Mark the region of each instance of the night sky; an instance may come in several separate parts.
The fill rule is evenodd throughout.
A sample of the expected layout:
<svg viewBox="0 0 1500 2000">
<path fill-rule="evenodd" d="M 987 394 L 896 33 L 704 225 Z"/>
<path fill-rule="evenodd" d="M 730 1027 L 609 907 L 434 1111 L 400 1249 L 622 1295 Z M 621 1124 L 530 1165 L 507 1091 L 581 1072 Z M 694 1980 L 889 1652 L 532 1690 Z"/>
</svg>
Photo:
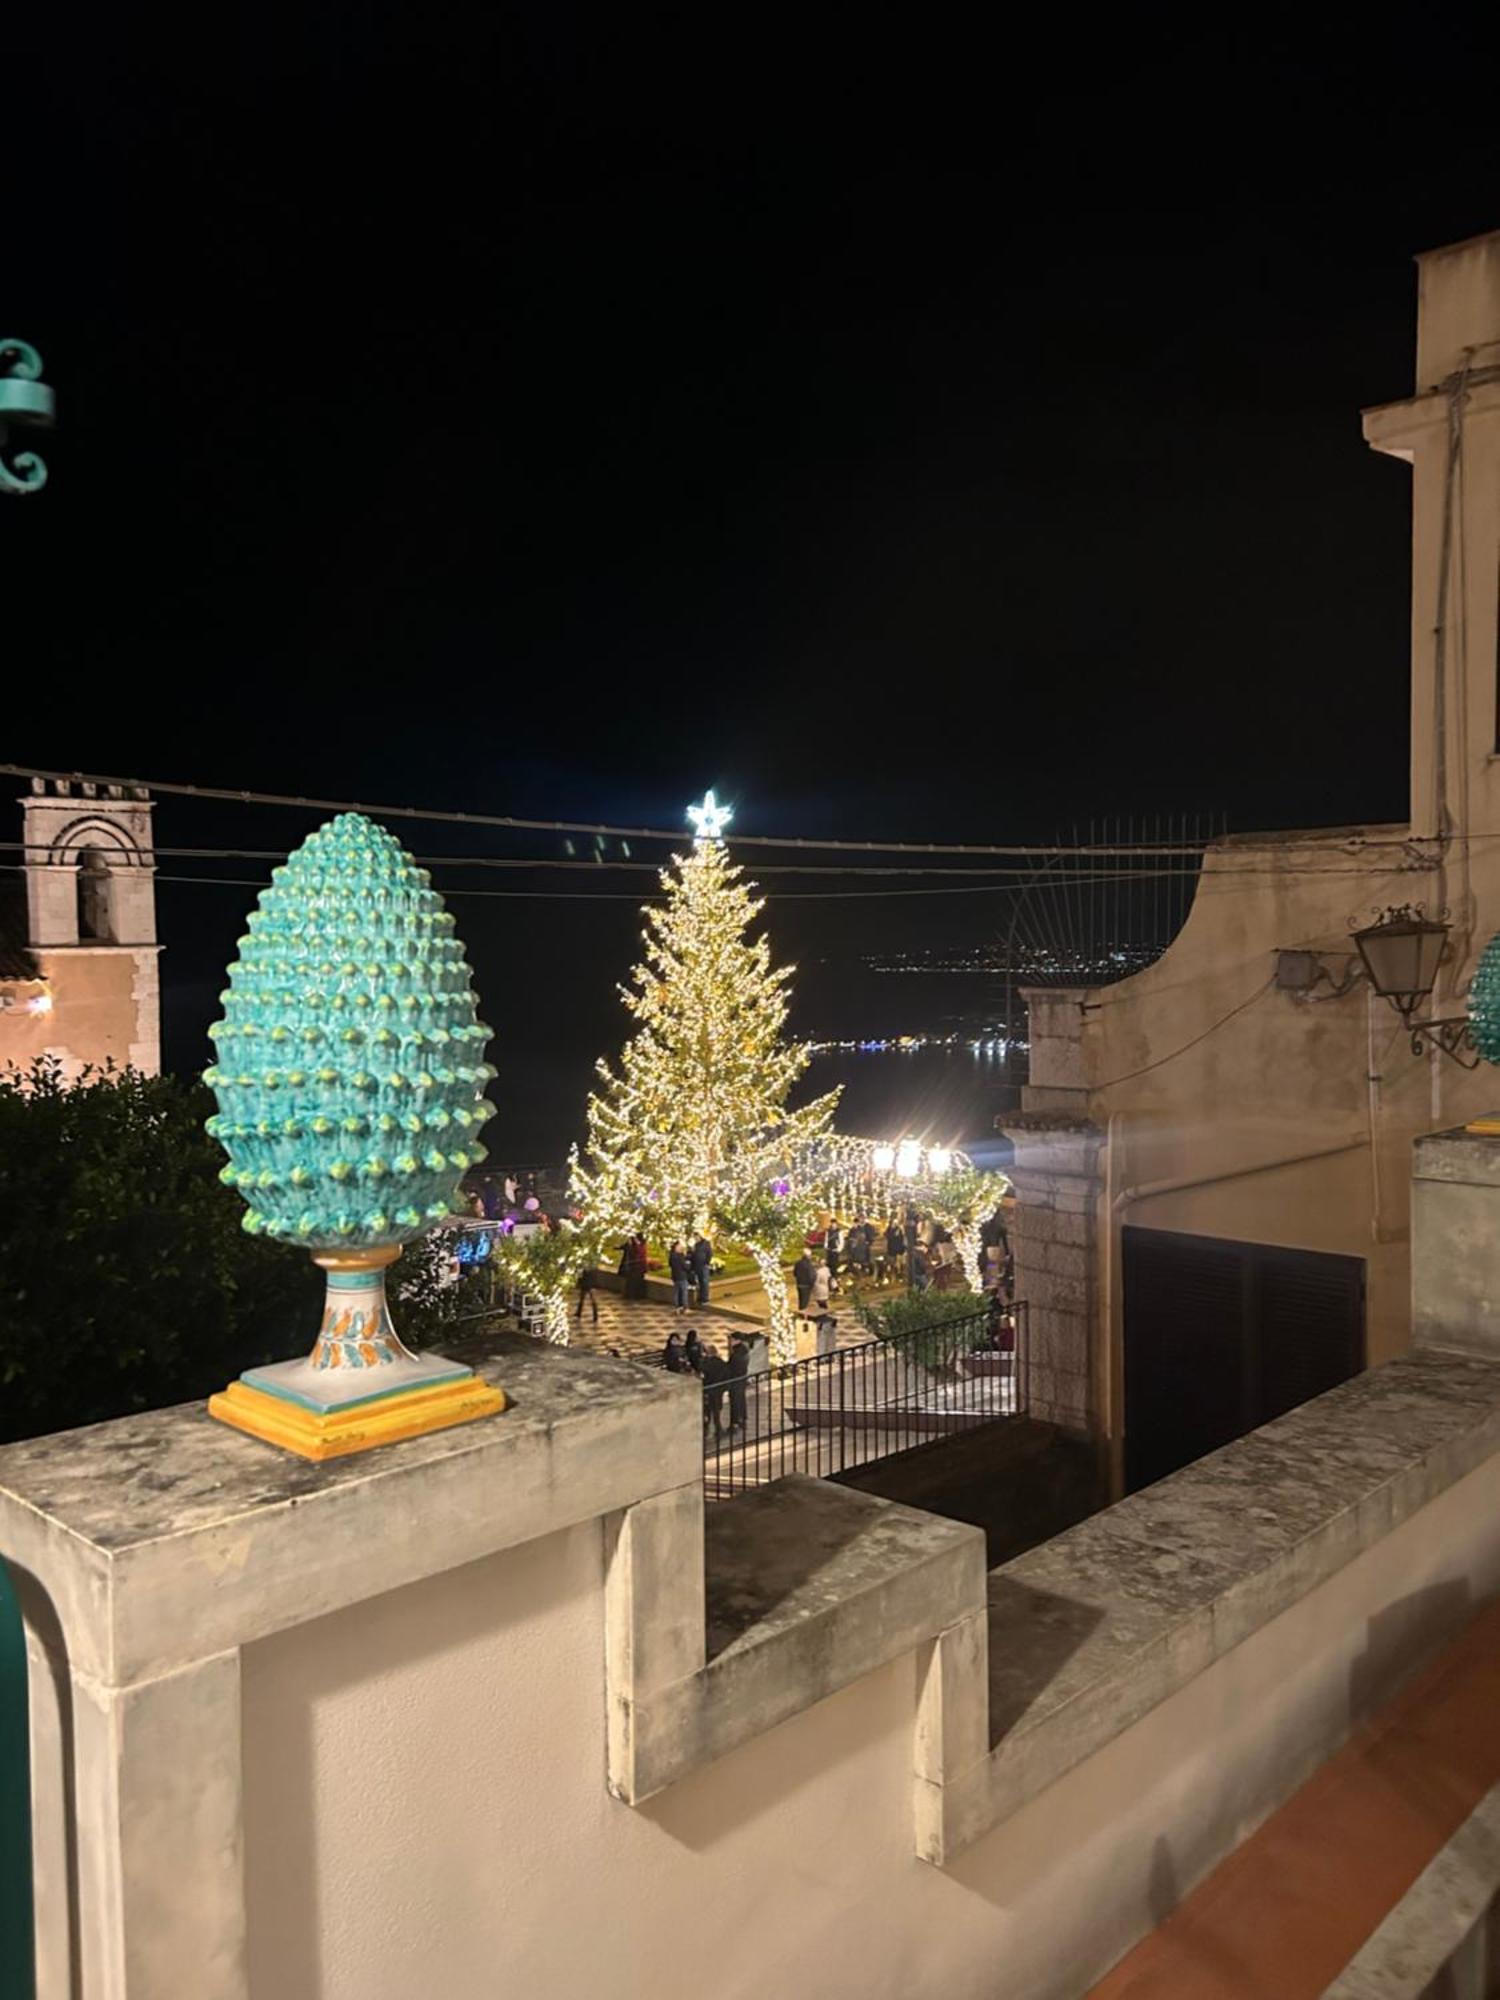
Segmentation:
<svg viewBox="0 0 1500 2000">
<path fill-rule="evenodd" d="M 601 25 L 563 7 L 389 6 L 201 13 L 189 37 L 124 11 L 40 10 L 9 24 L 4 328 L 40 346 L 62 410 L 45 494 L 2 507 L 8 757 L 43 765 L 535 816 L 672 824 L 707 783 L 735 800 L 742 830 L 939 840 L 1041 838 L 1109 813 L 1215 812 L 1239 829 L 1394 818 L 1405 812 L 1409 497 L 1406 470 L 1365 450 L 1357 411 L 1411 388 L 1415 251 L 1500 225 L 1491 54 L 1445 26 L 1441 59 L 1344 44 L 1353 27 L 1177 31 L 1133 13 L 1111 44 L 1079 14 L 981 47 L 920 12 L 882 43 L 853 9 L 785 31 L 768 17 L 615 9 Z M 454 900 L 513 1084 L 507 1146 L 545 1155 L 566 1139 L 591 1058 L 619 1035 L 613 988 L 630 964 L 642 878 L 532 876 L 514 886 L 615 891 L 622 902 Z M 915 999 L 857 974 L 873 944 L 982 943 L 995 932 L 995 896 L 773 905 L 778 948 L 803 966 L 796 1024 L 816 1033 L 913 1027 Z M 169 1063 L 193 1067 L 250 890 L 162 885 Z M 312 825 L 306 815 L 163 802 L 162 843 L 287 848 Z M 559 853 L 560 842 L 397 824 L 417 852 Z M 167 871 L 255 875 L 259 865 L 202 862 Z"/>
</svg>

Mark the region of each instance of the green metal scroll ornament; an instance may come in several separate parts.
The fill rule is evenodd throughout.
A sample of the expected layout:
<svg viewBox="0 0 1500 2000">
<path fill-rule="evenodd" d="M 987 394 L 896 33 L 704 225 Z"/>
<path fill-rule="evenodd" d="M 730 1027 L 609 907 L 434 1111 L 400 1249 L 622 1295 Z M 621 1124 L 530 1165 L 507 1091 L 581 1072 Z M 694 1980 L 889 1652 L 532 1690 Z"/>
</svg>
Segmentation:
<svg viewBox="0 0 1500 2000">
<path fill-rule="evenodd" d="M 503 1408 L 504 1397 L 454 1362 L 409 1353 L 395 1333 L 386 1305 L 384 1271 L 408 1242 L 454 1211 L 461 1175 L 485 1155 L 477 1133 L 494 1111 L 483 1092 L 496 1071 L 483 1057 L 491 1031 L 478 1020 L 469 967 L 441 898 L 395 837 L 360 814 L 342 814 L 320 828 L 277 870 L 252 915 L 223 995 L 224 1017 L 210 1032 L 217 1058 L 205 1075 L 220 1108 L 207 1127 L 229 1156 L 220 1177 L 245 1198 L 247 1231 L 308 1250 L 328 1274 L 320 1335 L 308 1360 L 252 1370 L 209 1405 L 215 1416 L 308 1456 L 323 1459 Z"/>
<path fill-rule="evenodd" d="M 23 495 L 37 492 L 46 484 L 47 466 L 33 451 L 9 451 L 9 434 L 12 427 L 51 428 L 55 418 L 55 398 L 53 390 L 41 380 L 42 361 L 36 350 L 21 340 L 0 337 L 0 493 Z"/>
</svg>

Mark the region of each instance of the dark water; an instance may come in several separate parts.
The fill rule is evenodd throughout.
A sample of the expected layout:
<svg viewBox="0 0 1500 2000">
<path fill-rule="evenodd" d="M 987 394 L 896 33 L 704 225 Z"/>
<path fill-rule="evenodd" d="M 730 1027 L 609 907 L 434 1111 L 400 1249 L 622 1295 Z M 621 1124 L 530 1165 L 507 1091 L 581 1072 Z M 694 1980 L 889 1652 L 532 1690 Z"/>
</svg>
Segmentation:
<svg viewBox="0 0 1500 2000">
<path fill-rule="evenodd" d="M 998 1049 L 986 1044 L 978 1052 L 967 1046 L 835 1053 L 815 1056 L 798 1096 L 843 1086 L 836 1122 L 840 1132 L 895 1141 L 908 1136 L 936 1144 L 957 1145 L 977 1156 L 981 1146 L 986 1156 L 1010 1151 L 994 1129 L 997 1115 L 1015 1102 L 1014 1079 Z"/>
<path fill-rule="evenodd" d="M 842 1083 L 839 1130 L 875 1138 L 910 1136 L 967 1148 L 995 1138 L 994 1117 L 1005 1105 L 1006 1066 L 990 1044 L 975 1052 L 970 1039 L 996 1018 L 1000 992 L 993 978 L 957 974 L 896 976 L 870 967 L 872 946 L 960 944 L 973 932 L 955 921 L 952 941 L 929 915 L 913 926 L 909 904 L 893 905 L 913 934 L 898 933 L 894 916 L 872 925 L 868 904 L 789 906 L 778 920 L 778 951 L 800 964 L 790 1034 L 802 1036 L 911 1033 L 959 1038 L 949 1045 L 817 1055 L 799 1091 L 798 1101 Z M 496 1031 L 488 1055 L 500 1073 L 488 1092 L 499 1113 L 483 1135 L 494 1164 L 544 1164 L 562 1160 L 572 1139 L 581 1138 L 596 1056 L 616 1052 L 631 1026 L 616 989 L 639 953 L 639 913 L 630 902 L 581 905 L 563 917 L 536 918 L 531 903 L 466 903 L 461 914 L 485 1018 Z M 197 1074 L 211 1057 L 205 1030 L 220 1011 L 217 995 L 254 891 L 168 884 L 161 887 L 164 1041 L 167 1068 Z"/>
</svg>

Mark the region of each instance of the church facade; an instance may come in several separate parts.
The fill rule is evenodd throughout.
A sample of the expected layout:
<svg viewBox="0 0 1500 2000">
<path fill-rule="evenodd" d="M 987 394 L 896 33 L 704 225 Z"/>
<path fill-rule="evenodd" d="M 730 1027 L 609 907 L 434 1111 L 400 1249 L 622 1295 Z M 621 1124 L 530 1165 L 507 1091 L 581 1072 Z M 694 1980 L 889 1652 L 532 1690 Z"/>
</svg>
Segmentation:
<svg viewBox="0 0 1500 2000">
<path fill-rule="evenodd" d="M 142 789 L 37 778 L 22 802 L 25 900 L 0 935 L 0 1067 L 29 1068 L 37 1058 L 54 1058 L 69 1079 L 107 1064 L 155 1075 L 160 1069 L 160 1013 L 151 799 Z"/>
</svg>

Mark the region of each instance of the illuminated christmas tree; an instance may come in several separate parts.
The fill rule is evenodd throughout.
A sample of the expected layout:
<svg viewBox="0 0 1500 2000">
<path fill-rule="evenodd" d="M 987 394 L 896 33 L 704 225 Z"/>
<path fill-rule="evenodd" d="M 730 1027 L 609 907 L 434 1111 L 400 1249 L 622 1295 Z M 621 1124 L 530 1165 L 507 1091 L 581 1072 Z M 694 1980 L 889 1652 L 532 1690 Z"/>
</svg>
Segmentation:
<svg viewBox="0 0 1500 2000">
<path fill-rule="evenodd" d="M 792 967 L 773 967 L 767 937 L 749 934 L 764 905 L 732 863 L 720 836 L 729 814 L 710 794 L 688 813 L 696 833 L 692 850 L 675 856 L 660 878 L 666 903 L 648 909 L 644 959 L 621 994 L 637 1025 L 615 1068 L 599 1063 L 600 1089 L 589 1098 L 587 1164 L 574 1159 L 573 1197 L 597 1225 L 667 1238 L 710 1229 L 716 1217 L 762 1216 L 774 1189 L 794 1152 L 827 1131 L 838 1099 L 837 1090 L 794 1112 L 786 1100 L 811 1058 L 805 1045 L 784 1039 Z M 791 1358 L 791 1330 L 779 1260 L 783 1241 L 751 1240 L 730 1223 L 726 1232 L 757 1256 L 772 1308 L 772 1358 Z"/>
</svg>

